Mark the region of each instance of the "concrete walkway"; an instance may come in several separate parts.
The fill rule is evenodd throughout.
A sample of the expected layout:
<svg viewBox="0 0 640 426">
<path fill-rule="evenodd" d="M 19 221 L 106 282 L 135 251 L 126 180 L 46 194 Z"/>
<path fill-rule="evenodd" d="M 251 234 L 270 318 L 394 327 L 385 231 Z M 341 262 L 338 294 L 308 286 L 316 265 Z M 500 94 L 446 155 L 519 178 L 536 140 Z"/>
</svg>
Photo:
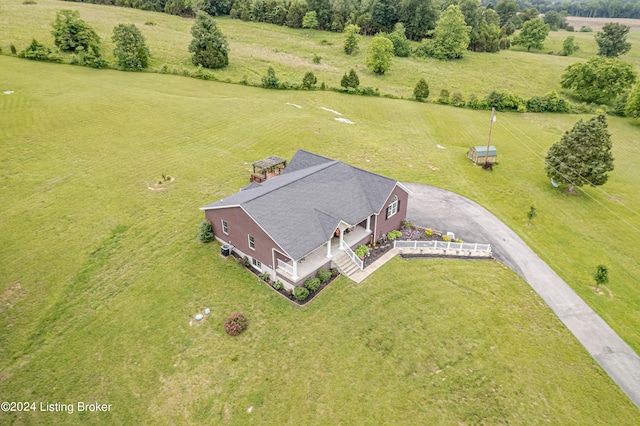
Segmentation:
<svg viewBox="0 0 640 426">
<path fill-rule="evenodd" d="M 501 261 L 525 279 L 584 346 L 599 364 L 640 409 L 640 358 L 601 317 L 597 314 L 542 260 L 508 227 L 490 212 L 469 199 L 442 189 L 414 183 L 402 183 L 414 193 L 410 196 L 407 219 L 416 224 L 443 231 L 450 231 L 463 236 L 465 240 L 491 244 L 494 257 Z"/>
</svg>

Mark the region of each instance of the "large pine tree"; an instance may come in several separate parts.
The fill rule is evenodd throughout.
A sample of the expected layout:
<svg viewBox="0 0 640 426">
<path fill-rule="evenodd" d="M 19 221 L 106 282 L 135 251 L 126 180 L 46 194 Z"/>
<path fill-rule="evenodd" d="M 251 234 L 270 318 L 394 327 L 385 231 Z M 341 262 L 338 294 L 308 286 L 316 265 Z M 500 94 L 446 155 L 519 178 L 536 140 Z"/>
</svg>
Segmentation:
<svg viewBox="0 0 640 426">
<path fill-rule="evenodd" d="M 218 28 L 213 18 L 204 12 L 199 12 L 191 31 L 193 38 L 188 50 L 193 53 L 192 62 L 196 65 L 200 65 L 203 67 L 213 69 L 222 68 L 228 65 L 228 44 L 226 38 Z"/>
<path fill-rule="evenodd" d="M 614 159 L 611 153 L 612 143 L 607 129 L 608 123 L 605 115 L 603 114 L 584 122 L 581 118 L 570 131 L 565 132 L 560 141 L 551 146 L 547 154 L 545 170 L 550 178 L 561 184 L 569 184 L 568 192 L 573 192 L 575 186 L 582 186 L 586 184 L 593 186 L 603 185 L 608 179 L 608 173 L 614 169 L 613 163 Z"/>
</svg>

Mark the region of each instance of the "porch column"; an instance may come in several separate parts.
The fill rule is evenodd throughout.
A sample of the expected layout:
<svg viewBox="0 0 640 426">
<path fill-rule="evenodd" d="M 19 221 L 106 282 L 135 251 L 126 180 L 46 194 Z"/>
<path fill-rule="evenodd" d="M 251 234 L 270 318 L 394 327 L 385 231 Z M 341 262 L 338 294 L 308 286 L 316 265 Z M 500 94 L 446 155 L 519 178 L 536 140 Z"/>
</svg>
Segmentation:
<svg viewBox="0 0 640 426">
<path fill-rule="evenodd" d="M 342 229 L 340 230 L 340 234 L 339 241 L 340 241 L 339 245 L 339 249 L 342 250 L 343 250 L 344 238 L 344 230 Z"/>
<path fill-rule="evenodd" d="M 292 259 L 293 267 L 293 274 L 292 278 L 295 280 L 297 280 L 299 278 L 297 274 L 297 261 L 293 260 Z"/>
<path fill-rule="evenodd" d="M 332 257 L 331 248 L 331 238 L 327 243 L 327 252 L 326 256 L 327 258 L 331 258 Z"/>
<path fill-rule="evenodd" d="M 370 226 L 370 224 L 371 216 L 368 216 L 366 220 L 366 231 L 369 232 L 371 231 Z"/>
</svg>

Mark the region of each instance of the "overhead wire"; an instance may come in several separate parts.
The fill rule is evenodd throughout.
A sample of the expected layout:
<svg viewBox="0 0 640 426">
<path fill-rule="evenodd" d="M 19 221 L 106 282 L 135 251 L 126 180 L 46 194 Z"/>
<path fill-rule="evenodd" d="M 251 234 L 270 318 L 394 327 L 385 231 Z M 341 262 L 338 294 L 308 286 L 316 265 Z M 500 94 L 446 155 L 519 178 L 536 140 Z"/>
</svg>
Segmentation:
<svg viewBox="0 0 640 426">
<path fill-rule="evenodd" d="M 636 226 L 604 204 L 588 192 L 583 189 L 578 187 L 581 192 L 585 194 L 598 204 L 605 210 L 615 217 L 640 234 L 640 229 Z M 540 160 L 554 169 L 556 172 L 570 181 L 569 178 L 555 167 L 549 164 L 542 156 L 516 135 L 507 127 L 500 124 L 499 126 L 505 130 L 517 141 L 536 156 Z M 503 116 L 496 122 L 504 121 L 530 140 L 539 148 L 544 148 L 528 135 L 520 130 L 517 126 L 512 123 Z M 617 200 L 605 191 L 597 187 L 596 188 L 620 205 L 628 210 L 635 215 L 640 217 L 640 213 L 634 210 L 625 204 Z M 576 173 L 579 176 L 592 186 L 595 186 L 585 178 L 583 178 L 580 174 Z"/>
</svg>

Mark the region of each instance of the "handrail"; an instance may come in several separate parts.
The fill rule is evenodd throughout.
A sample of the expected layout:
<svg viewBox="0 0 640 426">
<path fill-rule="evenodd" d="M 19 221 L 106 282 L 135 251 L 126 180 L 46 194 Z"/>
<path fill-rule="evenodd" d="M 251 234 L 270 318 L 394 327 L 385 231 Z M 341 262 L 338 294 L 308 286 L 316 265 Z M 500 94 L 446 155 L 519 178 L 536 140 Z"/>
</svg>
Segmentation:
<svg viewBox="0 0 640 426">
<path fill-rule="evenodd" d="M 358 266 L 360 270 L 364 270 L 364 262 L 358 257 L 355 254 L 348 246 L 347 244 L 343 243 L 342 246 L 345 252 L 357 266 Z"/>
</svg>

